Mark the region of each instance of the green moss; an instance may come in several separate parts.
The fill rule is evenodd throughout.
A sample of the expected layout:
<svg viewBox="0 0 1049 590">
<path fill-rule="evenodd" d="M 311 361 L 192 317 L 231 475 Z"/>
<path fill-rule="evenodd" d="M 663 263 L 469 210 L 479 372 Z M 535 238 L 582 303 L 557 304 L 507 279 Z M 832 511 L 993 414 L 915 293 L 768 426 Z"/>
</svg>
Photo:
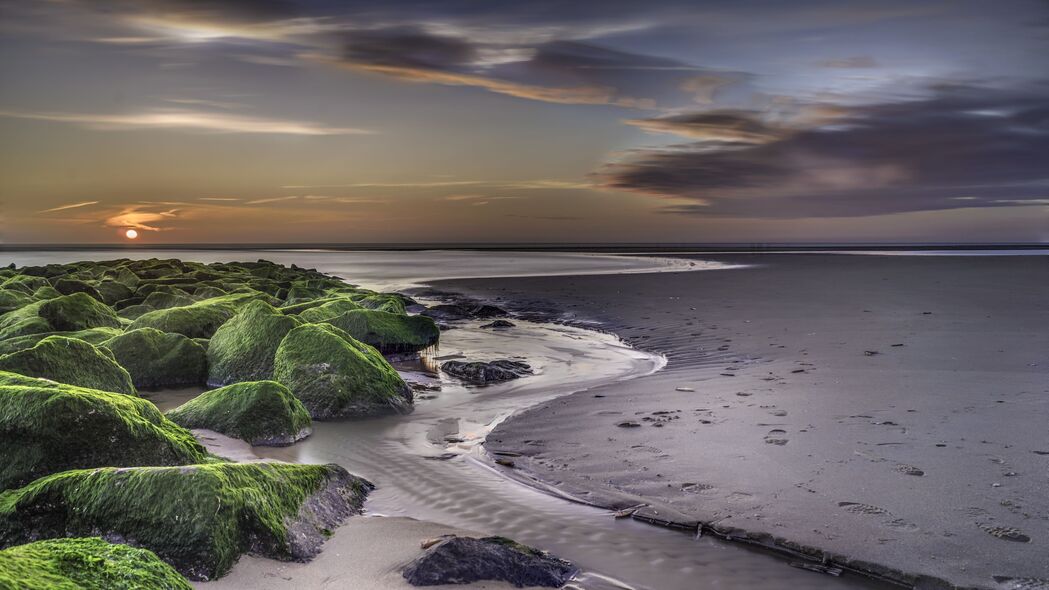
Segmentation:
<svg viewBox="0 0 1049 590">
<path fill-rule="evenodd" d="M 32 295 L 21 290 L 15 289 L 0 288 L 0 313 L 5 313 L 22 307 L 31 303 L 35 300 Z"/>
<path fill-rule="evenodd" d="M 220 326 L 233 316 L 235 308 L 224 302 L 209 299 L 187 306 L 151 311 L 138 316 L 129 327 L 129 329 L 154 328 L 164 332 L 178 333 L 191 338 L 210 338 Z"/>
<path fill-rule="evenodd" d="M 400 314 L 406 314 L 405 303 L 404 299 L 400 296 L 396 294 L 378 293 L 357 299 L 357 302 L 364 308 Z"/>
<path fill-rule="evenodd" d="M 274 358 L 278 347 L 286 334 L 301 323 L 298 319 L 282 314 L 264 301 L 253 301 L 242 308 L 240 312 L 216 331 L 209 343 L 207 354 L 208 362 L 208 384 L 214 387 L 242 381 L 252 381 L 272 378 Z"/>
<path fill-rule="evenodd" d="M 288 387 L 302 401 L 314 419 L 324 419 L 368 416 L 389 413 L 406 413 L 412 409 L 412 394 L 398 374 L 374 348 L 357 341 L 343 331 L 327 324 L 306 324 L 294 329 L 285 337 L 276 354 L 274 368 L 275 379 Z"/>
<path fill-rule="evenodd" d="M 120 322 L 113 310 L 89 295 L 84 293 L 75 293 L 70 295 L 55 298 L 43 302 L 39 309 L 39 316 L 47 320 L 54 331 L 77 331 L 90 328 L 105 327 L 120 327 Z"/>
<path fill-rule="evenodd" d="M 182 307 L 195 304 L 196 300 L 187 293 L 180 289 L 178 290 L 185 294 L 155 291 L 146 296 L 141 305 L 157 310 L 178 307 Z"/>
<path fill-rule="evenodd" d="M 360 310 L 364 308 L 351 299 L 343 297 L 338 297 L 330 299 L 318 306 L 302 310 L 298 315 L 304 322 L 311 323 L 318 323 L 323 322 L 349 311 Z"/>
<path fill-rule="evenodd" d="M 299 400 L 284 386 L 274 381 L 256 381 L 239 383 L 206 392 L 168 413 L 168 418 L 184 427 L 193 429 L 200 428 L 211 430 L 246 441 L 253 445 L 284 446 L 306 437 L 311 431 L 312 422 L 308 412 Z"/>
<path fill-rule="evenodd" d="M 38 377 L 76 386 L 131 395 L 137 395 L 129 373 L 118 364 L 111 353 L 81 340 L 59 336 L 49 336 L 30 348 L 0 356 L 0 371 L 7 371 L 31 377 Z"/>
<path fill-rule="evenodd" d="M 440 332 L 435 322 L 429 317 L 403 315 L 375 310 L 357 310 L 346 312 L 336 317 L 322 320 L 341 329 L 354 338 L 376 348 L 384 354 L 415 352 L 437 344 Z"/>
<path fill-rule="evenodd" d="M 102 297 L 95 287 L 89 283 L 79 279 L 62 277 L 53 281 L 52 286 L 60 293 L 64 295 L 70 295 L 76 293 L 84 293 L 99 301 L 102 301 Z"/>
<path fill-rule="evenodd" d="M 49 332 L 20 336 L 0 341 L 0 355 L 30 348 L 48 336 L 59 336 L 76 339 L 97 345 L 122 333 L 121 329 L 104 327 L 105 328 L 93 328 L 71 332 Z"/>
<path fill-rule="evenodd" d="M 0 551 L 0 589 L 11 590 L 138 590 L 145 588 L 160 590 L 191 590 L 191 586 L 185 578 L 150 551 L 119 544 L 111 544 L 99 538 L 75 538 L 40 541 L 13 547 Z"/>
<path fill-rule="evenodd" d="M 190 433 L 164 417 L 152 403 L 140 398 L 68 385 L 0 371 L 0 456 L 5 458 L 0 464 L 0 490 L 23 485 L 39 477 L 68 469 L 103 466 L 175 465 L 208 461 L 208 454 Z"/>
<path fill-rule="evenodd" d="M 113 354 L 117 362 L 128 371 L 136 387 L 150 389 L 195 385 L 201 385 L 205 382 L 207 371 L 206 349 L 183 334 L 167 333 L 151 328 L 142 328 L 123 333 L 103 343 Z"/>
<path fill-rule="evenodd" d="M 101 280 L 96 287 L 97 291 L 100 295 L 102 302 L 108 305 L 112 306 L 120 301 L 131 297 L 133 293 L 132 289 L 123 283 L 115 280 Z"/>
<path fill-rule="evenodd" d="M 44 278 L 40 276 L 32 276 L 24 274 L 19 274 L 5 280 L 0 286 L 5 289 L 11 289 L 20 290 L 27 294 L 31 294 L 38 289 L 42 287 L 51 287 L 50 283 Z"/>
<path fill-rule="evenodd" d="M 119 537 L 131 545 L 148 548 L 185 575 L 198 579 L 214 579 L 226 573 L 241 554 L 248 551 L 277 559 L 304 559 L 313 556 L 323 539 L 321 528 L 328 528 L 359 509 L 371 485 L 335 465 L 306 465 L 271 463 L 230 464 L 226 463 L 180 467 L 106 468 L 68 471 L 39 479 L 24 487 L 0 494 L 0 544 L 8 545 L 34 539 L 90 534 Z M 323 502 L 306 502 L 311 495 L 324 491 Z"/>
</svg>

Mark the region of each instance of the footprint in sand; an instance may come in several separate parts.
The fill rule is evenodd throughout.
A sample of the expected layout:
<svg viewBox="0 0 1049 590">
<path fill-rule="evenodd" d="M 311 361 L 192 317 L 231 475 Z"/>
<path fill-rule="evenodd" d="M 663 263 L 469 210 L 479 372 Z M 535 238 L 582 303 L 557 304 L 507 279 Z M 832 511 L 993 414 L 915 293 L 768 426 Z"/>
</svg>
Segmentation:
<svg viewBox="0 0 1049 590">
<path fill-rule="evenodd" d="M 1020 577 L 992 576 L 996 583 L 1004 590 L 1049 590 L 1049 580 L 1040 578 Z"/>
<path fill-rule="evenodd" d="M 773 429 L 768 432 L 764 439 L 766 444 L 772 444 L 781 446 L 785 445 L 790 441 L 786 437 L 786 431 L 778 429 Z"/>
<path fill-rule="evenodd" d="M 884 525 L 892 528 L 910 531 L 915 531 L 918 529 L 917 525 L 896 517 L 887 510 L 877 506 L 862 503 L 852 502 L 838 502 L 838 506 L 851 513 L 864 516 L 874 516 L 882 518 Z"/>
<path fill-rule="evenodd" d="M 1004 540 L 1023 543 L 1027 543 L 1031 542 L 1031 538 L 1027 535 L 1017 529 L 1012 527 L 998 526 L 991 523 L 977 523 L 977 526 L 989 534 L 997 538 Z"/>
</svg>

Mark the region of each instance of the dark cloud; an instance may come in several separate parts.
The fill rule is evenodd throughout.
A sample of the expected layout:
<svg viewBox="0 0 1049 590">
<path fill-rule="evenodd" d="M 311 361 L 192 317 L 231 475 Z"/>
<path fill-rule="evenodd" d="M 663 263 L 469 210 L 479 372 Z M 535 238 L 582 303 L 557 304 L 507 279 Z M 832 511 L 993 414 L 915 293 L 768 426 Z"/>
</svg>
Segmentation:
<svg viewBox="0 0 1049 590">
<path fill-rule="evenodd" d="M 720 149 L 706 142 L 655 150 L 639 150 L 622 162 L 609 165 L 597 175 L 604 186 L 676 199 L 669 211 L 707 215 L 795 218 L 829 216 L 861 216 L 913 211 L 1044 203 L 1049 194 L 1049 87 L 1040 86 L 1018 91 L 964 87 L 943 87 L 929 99 L 854 107 L 836 121 L 800 131 L 766 143 Z"/>
<path fill-rule="evenodd" d="M 416 29 L 398 27 L 374 30 L 359 30 L 346 33 L 342 57 L 350 63 L 388 67 L 433 69 L 443 71 L 452 71 L 470 67 L 479 59 L 477 48 L 468 41 L 453 37 L 428 34 Z"/>
<path fill-rule="evenodd" d="M 751 111 L 725 109 L 652 118 L 627 120 L 628 124 L 636 126 L 651 132 L 674 134 L 709 141 L 751 143 L 766 143 L 785 136 L 791 131 L 787 128 L 765 122 L 758 113 Z"/>
<path fill-rule="evenodd" d="M 716 72 L 675 60 L 610 49 L 589 43 L 562 40 L 538 43 L 516 42 L 498 37 L 482 41 L 448 34 L 435 34 L 420 28 L 391 27 L 387 28 L 350 30 L 342 33 L 342 51 L 336 61 L 349 67 L 412 80 L 451 85 L 475 86 L 497 93 L 550 102 L 618 105 L 628 107 L 653 108 L 661 104 L 692 103 L 701 92 L 707 101 L 718 87 L 748 81 L 748 76 L 735 72 Z M 696 85 L 696 79 L 707 79 L 707 85 Z"/>
</svg>

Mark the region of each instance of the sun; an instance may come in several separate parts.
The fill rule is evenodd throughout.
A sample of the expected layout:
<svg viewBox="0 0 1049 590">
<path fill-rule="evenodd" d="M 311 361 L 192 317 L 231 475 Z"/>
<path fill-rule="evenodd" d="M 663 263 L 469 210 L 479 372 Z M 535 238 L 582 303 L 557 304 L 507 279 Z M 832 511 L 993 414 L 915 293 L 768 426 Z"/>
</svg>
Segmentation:
<svg viewBox="0 0 1049 590">
<path fill-rule="evenodd" d="M 133 240 L 137 238 L 138 236 L 138 232 L 134 229 L 128 229 L 125 233 L 126 238 Z"/>
</svg>

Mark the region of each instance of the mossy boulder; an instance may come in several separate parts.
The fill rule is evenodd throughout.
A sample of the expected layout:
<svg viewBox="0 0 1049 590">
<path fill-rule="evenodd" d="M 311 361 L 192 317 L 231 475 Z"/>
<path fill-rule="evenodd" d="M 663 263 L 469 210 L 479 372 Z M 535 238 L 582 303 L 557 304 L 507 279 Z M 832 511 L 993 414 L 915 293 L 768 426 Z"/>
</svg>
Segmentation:
<svg viewBox="0 0 1049 590">
<path fill-rule="evenodd" d="M 5 459 L 0 464 L 0 490 L 20 486 L 45 475 L 75 468 L 106 466 L 176 465 L 208 461 L 207 451 L 186 430 L 169 420 L 150 402 L 140 398 L 68 385 L 0 371 L 0 455 Z"/>
<path fill-rule="evenodd" d="M 317 554 L 328 533 L 351 514 L 358 513 L 371 484 L 336 465 L 306 465 L 275 463 L 219 463 L 178 467 L 101 468 L 68 471 L 41 478 L 24 487 L 0 494 L 0 547 L 37 539 L 91 535 L 122 539 L 129 545 L 147 548 L 191 579 L 212 580 L 226 573 L 241 554 L 248 552 L 277 559 L 306 560 Z"/>
<path fill-rule="evenodd" d="M 10 311 L 18 309 L 36 301 L 32 295 L 21 290 L 15 289 L 0 288 L 0 314 L 6 313 Z"/>
<path fill-rule="evenodd" d="M 85 293 L 78 293 L 65 296 L 58 295 L 46 300 L 39 300 L 3 314 L 0 318 L 0 340 L 31 334 L 50 332 L 76 331 L 99 327 L 120 327 L 120 320 L 110 308 Z"/>
<path fill-rule="evenodd" d="M 405 315 L 406 311 L 406 305 L 405 298 L 397 294 L 389 293 L 376 293 L 357 299 L 357 302 L 364 308 Z"/>
<path fill-rule="evenodd" d="M 72 538 L 47 540 L 16 546 L 0 551 L 0 588 L 14 590 L 139 590 L 145 588 L 160 590 L 192 590 L 190 583 L 174 569 L 148 550 L 107 542 L 99 538 Z"/>
<path fill-rule="evenodd" d="M 423 316 L 410 316 L 375 310 L 353 310 L 323 321 L 343 330 L 354 338 L 374 347 L 384 354 L 407 353 L 415 352 L 437 344 L 441 333 L 433 319 Z"/>
<path fill-rule="evenodd" d="M 168 413 L 168 418 L 185 428 L 196 429 L 207 429 L 246 441 L 253 445 L 272 446 L 286 446 L 304 438 L 312 432 L 312 423 L 309 413 L 299 400 L 285 386 L 273 381 L 256 381 L 239 383 L 208 391 Z"/>
<path fill-rule="evenodd" d="M 102 302 L 111 306 L 122 300 L 125 300 L 133 295 L 132 289 L 123 283 L 115 280 L 101 280 L 96 287 L 97 292 L 100 294 Z"/>
<path fill-rule="evenodd" d="M 39 316 L 47 320 L 53 331 L 76 331 L 100 327 L 120 327 L 120 321 L 112 309 L 86 293 L 75 293 L 42 302 L 38 312 Z"/>
<path fill-rule="evenodd" d="M 117 363 L 111 352 L 78 339 L 55 336 L 48 336 L 30 348 L 0 356 L 0 371 L 6 371 L 32 377 L 38 377 L 76 386 L 131 395 L 137 395 L 130 374 Z"/>
<path fill-rule="evenodd" d="M 188 306 L 194 304 L 196 300 L 184 291 L 178 290 L 182 293 L 176 293 L 161 291 L 155 291 L 148 294 L 141 304 L 154 310 L 165 309 Z"/>
<path fill-rule="evenodd" d="M 93 328 L 71 332 L 49 332 L 20 336 L 0 341 L 0 355 L 6 354 L 33 347 L 40 341 L 51 336 L 59 336 L 81 340 L 96 345 L 100 344 L 122 333 L 121 329 L 105 327 L 103 328 Z"/>
<path fill-rule="evenodd" d="M 178 333 L 191 338 L 209 338 L 217 331 L 219 327 L 233 316 L 234 312 L 232 307 L 223 303 L 211 303 L 199 302 L 192 305 L 151 311 L 138 316 L 129 326 L 130 330 L 142 328 L 154 328 L 164 332 Z"/>
<path fill-rule="evenodd" d="M 412 409 L 412 392 L 393 368 L 375 349 L 354 339 L 344 331 L 326 324 L 305 324 L 290 331 L 278 348 L 274 365 L 274 378 L 289 388 L 304 404 L 314 419 L 328 419 L 370 416 L 393 413 L 407 413 Z"/>
<path fill-rule="evenodd" d="M 60 293 L 64 295 L 70 295 L 76 293 L 84 293 L 101 302 L 103 297 L 93 285 L 83 280 L 72 278 L 58 278 L 52 282 L 52 286 Z"/>
<path fill-rule="evenodd" d="M 273 375 L 274 357 L 281 342 L 287 334 L 301 323 L 298 319 L 284 315 L 264 301 L 253 301 L 242 308 L 240 312 L 218 329 L 210 340 L 207 352 L 208 364 L 208 385 L 214 387 L 237 382 L 271 379 Z"/>
<path fill-rule="evenodd" d="M 337 297 L 326 300 L 321 304 L 315 307 L 305 309 L 298 313 L 299 318 L 308 323 L 318 323 L 323 322 L 347 312 L 365 309 L 362 306 L 351 299 L 344 297 Z"/>
<path fill-rule="evenodd" d="M 135 387 L 149 389 L 195 385 L 202 385 L 205 381 L 207 373 L 206 349 L 195 341 L 181 334 L 162 332 L 153 328 L 141 328 L 126 332 L 106 341 L 101 345 L 112 352 L 117 362 L 127 370 Z"/>
</svg>

